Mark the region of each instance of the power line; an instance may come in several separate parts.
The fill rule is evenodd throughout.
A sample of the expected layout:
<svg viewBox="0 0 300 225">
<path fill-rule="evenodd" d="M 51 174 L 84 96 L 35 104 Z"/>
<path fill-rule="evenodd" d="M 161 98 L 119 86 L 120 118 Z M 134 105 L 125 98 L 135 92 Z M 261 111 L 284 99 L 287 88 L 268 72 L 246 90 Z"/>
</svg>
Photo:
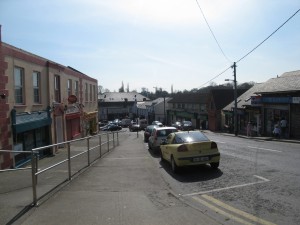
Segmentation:
<svg viewBox="0 0 300 225">
<path fill-rule="evenodd" d="M 246 57 L 259 47 L 261 45 L 273 35 L 282 27 L 291 19 L 300 11 L 300 9 L 299 9 L 291 16 L 280 26 L 266 38 L 260 43 L 245 55 L 237 61 L 237 63 L 244 59 Z"/>
<path fill-rule="evenodd" d="M 231 63 L 233 62 L 230 60 L 229 59 L 225 54 L 216 38 L 206 18 L 200 5 L 198 1 L 199 0 L 196 0 L 196 2 L 199 8 L 206 23 L 212 35 L 220 50 L 224 57 Z"/>
<path fill-rule="evenodd" d="M 231 66 L 229 66 L 229 67 L 225 69 L 225 70 L 214 77 L 205 83 L 203 84 L 199 87 L 197 88 L 199 89 L 208 83 L 212 81 L 223 74 L 224 73 L 231 68 L 233 67 Z"/>
</svg>

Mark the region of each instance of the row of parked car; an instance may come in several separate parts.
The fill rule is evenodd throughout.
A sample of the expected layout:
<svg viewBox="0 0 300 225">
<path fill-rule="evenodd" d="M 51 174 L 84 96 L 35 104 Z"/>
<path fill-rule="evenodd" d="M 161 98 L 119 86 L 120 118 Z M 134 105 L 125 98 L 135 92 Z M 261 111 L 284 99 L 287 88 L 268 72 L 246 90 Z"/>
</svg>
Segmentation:
<svg viewBox="0 0 300 225">
<path fill-rule="evenodd" d="M 217 146 L 216 142 L 210 140 L 200 131 L 195 131 L 190 128 L 186 131 L 181 128 L 183 130 L 180 130 L 174 126 L 168 127 L 164 127 L 153 124 L 146 127 L 144 134 L 144 141 L 148 143 L 149 150 L 160 153 L 161 158 L 162 162 L 169 162 L 174 173 L 178 172 L 179 168 L 184 166 L 188 166 L 205 164 L 209 164 L 213 169 L 217 169 L 219 167 L 220 157 L 220 153 Z"/>
</svg>

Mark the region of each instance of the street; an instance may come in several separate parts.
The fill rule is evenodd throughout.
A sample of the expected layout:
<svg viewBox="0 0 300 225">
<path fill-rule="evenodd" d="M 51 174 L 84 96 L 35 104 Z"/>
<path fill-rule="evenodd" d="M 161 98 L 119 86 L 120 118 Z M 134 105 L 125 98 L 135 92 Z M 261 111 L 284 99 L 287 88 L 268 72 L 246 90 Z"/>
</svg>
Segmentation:
<svg viewBox="0 0 300 225">
<path fill-rule="evenodd" d="M 300 210 L 300 178 L 300 169 L 298 165 L 300 157 L 299 144 L 287 143 L 272 141 L 268 141 L 244 138 L 211 133 L 205 133 L 209 138 L 217 142 L 221 155 L 221 161 L 219 170 L 215 171 L 211 170 L 210 166 L 204 166 L 189 168 L 183 168 L 179 174 L 174 175 L 171 170 L 169 164 L 161 163 L 159 156 L 150 152 L 156 160 L 164 178 L 174 192 L 181 198 L 202 211 L 221 222 L 230 221 L 229 224 L 272 224 L 300 224 L 299 212 Z"/>
</svg>

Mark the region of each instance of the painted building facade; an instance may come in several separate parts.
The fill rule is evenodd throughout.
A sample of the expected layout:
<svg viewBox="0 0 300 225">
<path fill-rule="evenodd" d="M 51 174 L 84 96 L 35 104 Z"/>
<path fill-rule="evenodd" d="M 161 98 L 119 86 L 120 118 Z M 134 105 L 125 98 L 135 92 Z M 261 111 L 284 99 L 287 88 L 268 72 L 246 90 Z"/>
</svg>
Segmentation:
<svg viewBox="0 0 300 225">
<path fill-rule="evenodd" d="M 0 99 L 0 113 L 1 133 L 0 150 L 13 150 L 21 153 L 1 153 L 0 158 L 0 168 L 18 167 L 30 160 L 30 155 L 21 152 L 34 148 L 73 139 L 97 132 L 98 115 L 97 108 L 97 80 L 90 77 L 70 67 L 67 67 L 28 52 L 5 43 L 1 41 L 0 56 L 0 93 L 5 94 L 5 97 Z M 47 149 L 40 153 L 40 157 L 48 155 L 55 154 L 56 149 Z"/>
</svg>

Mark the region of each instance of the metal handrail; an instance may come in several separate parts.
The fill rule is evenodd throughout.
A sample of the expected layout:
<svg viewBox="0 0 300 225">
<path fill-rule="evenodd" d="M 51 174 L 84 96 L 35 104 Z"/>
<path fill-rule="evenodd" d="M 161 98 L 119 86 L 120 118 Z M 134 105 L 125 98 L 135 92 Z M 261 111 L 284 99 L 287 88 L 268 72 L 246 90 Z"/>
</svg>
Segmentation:
<svg viewBox="0 0 300 225">
<path fill-rule="evenodd" d="M 12 169 L 0 170 L 0 172 L 13 171 L 28 169 L 31 169 L 32 183 L 32 190 L 33 198 L 32 205 L 38 205 L 37 186 L 38 176 L 64 163 L 68 162 L 68 178 L 69 182 L 72 178 L 71 169 L 71 160 L 83 154 L 87 154 L 88 162 L 88 166 L 92 165 L 91 164 L 90 159 L 90 152 L 98 148 L 99 146 L 99 155 L 93 162 L 102 157 L 102 146 L 107 144 L 107 150 L 109 153 L 109 146 L 110 148 L 109 142 L 113 142 L 113 147 L 115 147 L 115 139 L 117 140 L 117 144 L 119 144 L 119 133 L 123 133 L 125 131 L 118 131 L 114 132 L 110 132 L 100 133 L 95 135 L 68 141 L 63 142 L 45 146 L 34 148 L 30 151 L 21 151 L 22 153 L 31 154 L 31 167 L 24 168 Z M 67 152 L 68 150 L 67 158 L 46 168 L 39 170 L 38 167 L 38 152 L 45 149 L 63 145 L 67 145 Z M 87 140 L 87 144 L 86 145 L 87 149 L 75 155 L 71 156 L 71 143 L 82 141 Z M 95 137 L 99 137 L 99 144 L 95 146 L 90 148 L 90 139 Z M 16 153 L 20 153 L 20 151 L 4 150 L 0 150 L 0 152 Z M 106 136 L 106 141 L 104 142 L 102 136 Z M 108 138 L 111 133 L 112 135 L 112 139 Z M 49 192 L 53 191 L 56 188 L 52 188 Z M 59 184 L 61 184 L 66 181 L 64 181 Z M 117 134 L 115 138 L 115 133 Z"/>
</svg>

